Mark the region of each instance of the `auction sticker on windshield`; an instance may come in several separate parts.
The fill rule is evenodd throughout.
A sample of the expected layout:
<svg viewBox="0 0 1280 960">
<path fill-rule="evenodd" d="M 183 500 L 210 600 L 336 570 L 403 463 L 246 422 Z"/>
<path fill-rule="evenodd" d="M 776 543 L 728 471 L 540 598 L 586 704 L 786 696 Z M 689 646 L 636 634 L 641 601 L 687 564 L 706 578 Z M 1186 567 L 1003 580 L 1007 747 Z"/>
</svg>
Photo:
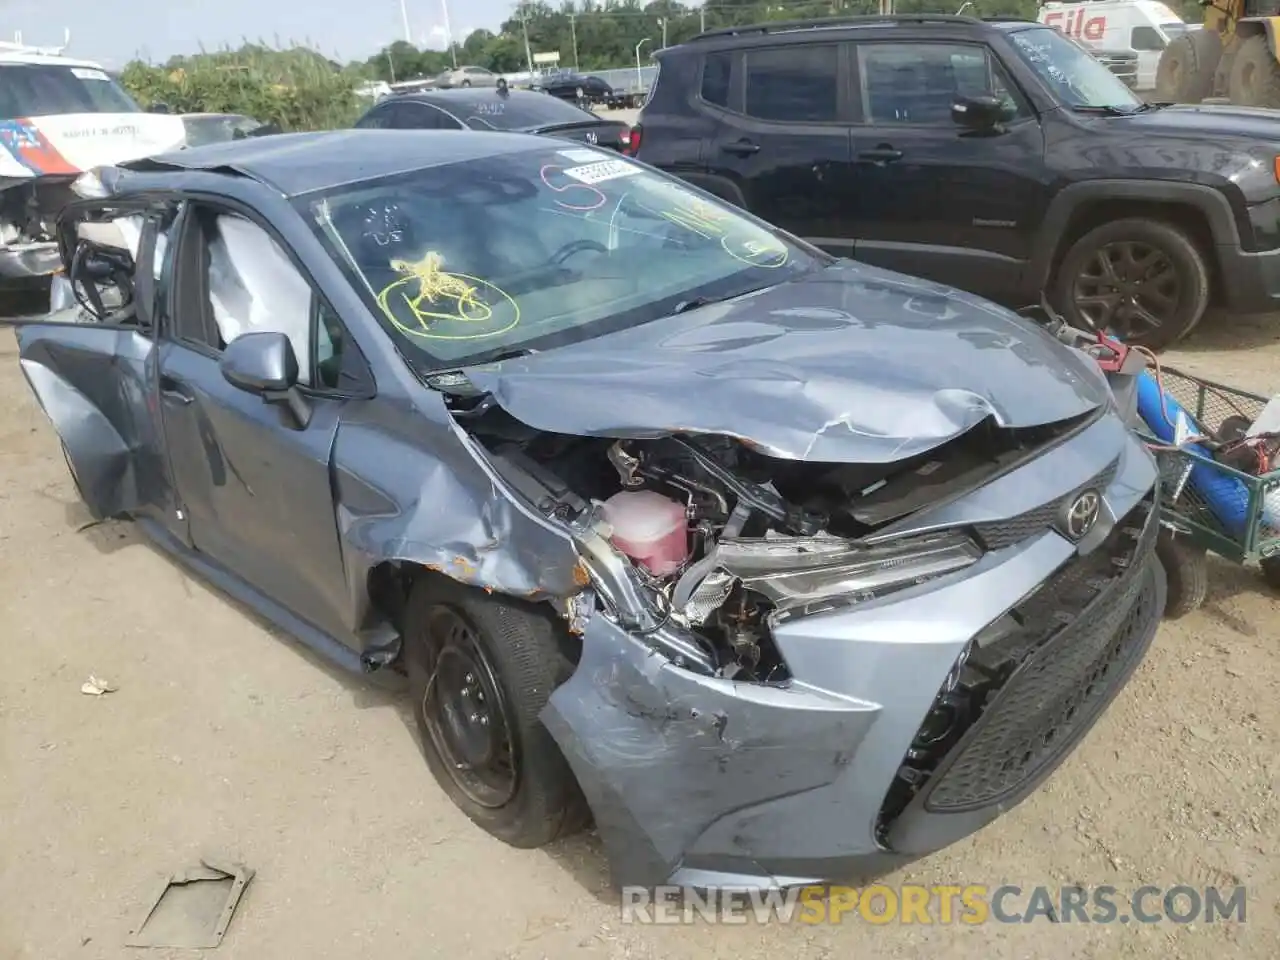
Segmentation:
<svg viewBox="0 0 1280 960">
<path fill-rule="evenodd" d="M 587 184 L 593 184 L 638 174 L 641 169 L 623 161 L 617 160 L 607 160 L 582 166 L 570 168 L 563 171 L 566 176 Z"/>
<path fill-rule="evenodd" d="M 585 149 L 571 149 L 567 150 L 559 150 L 558 154 L 578 164 L 590 164 L 600 161 L 602 158 L 600 154 L 594 151 Z"/>
</svg>

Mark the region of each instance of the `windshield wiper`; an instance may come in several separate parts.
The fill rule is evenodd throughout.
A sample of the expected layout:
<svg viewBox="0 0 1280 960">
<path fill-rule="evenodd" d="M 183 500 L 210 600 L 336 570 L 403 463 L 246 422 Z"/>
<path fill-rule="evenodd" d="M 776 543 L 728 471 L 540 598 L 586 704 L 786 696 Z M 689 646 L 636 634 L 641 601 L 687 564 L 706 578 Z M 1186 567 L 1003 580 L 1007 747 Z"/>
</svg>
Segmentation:
<svg viewBox="0 0 1280 960">
<path fill-rule="evenodd" d="M 1075 112 L 1103 114 L 1109 116 L 1127 116 L 1137 112 L 1137 109 L 1126 110 L 1114 105 L 1095 105 L 1088 104 L 1084 105 L 1074 105 L 1070 108 Z"/>
<path fill-rule="evenodd" d="M 731 295 L 720 297 L 712 297 L 702 296 L 696 297 L 677 303 L 671 312 L 671 315 L 676 315 L 691 311 L 709 305 L 725 301 L 743 294 L 736 293 Z"/>
<path fill-rule="evenodd" d="M 1132 113 L 1141 113 L 1168 108 L 1177 104 L 1173 101 L 1147 101 L 1135 108 Z"/>
</svg>

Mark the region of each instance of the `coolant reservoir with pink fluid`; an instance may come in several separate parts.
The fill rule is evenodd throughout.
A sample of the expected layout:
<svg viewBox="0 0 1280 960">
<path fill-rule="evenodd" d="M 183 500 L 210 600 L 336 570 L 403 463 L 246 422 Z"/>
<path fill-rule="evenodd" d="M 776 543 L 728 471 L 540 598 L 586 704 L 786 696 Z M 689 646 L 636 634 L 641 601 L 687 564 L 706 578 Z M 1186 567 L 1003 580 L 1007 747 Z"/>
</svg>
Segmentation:
<svg viewBox="0 0 1280 960">
<path fill-rule="evenodd" d="M 653 575 L 665 576 L 677 571 L 689 556 L 688 522 L 684 505 L 652 491 L 622 491 L 613 496 L 603 504 L 603 518 L 612 528 L 611 542 L 624 554 L 641 564 Z"/>
</svg>

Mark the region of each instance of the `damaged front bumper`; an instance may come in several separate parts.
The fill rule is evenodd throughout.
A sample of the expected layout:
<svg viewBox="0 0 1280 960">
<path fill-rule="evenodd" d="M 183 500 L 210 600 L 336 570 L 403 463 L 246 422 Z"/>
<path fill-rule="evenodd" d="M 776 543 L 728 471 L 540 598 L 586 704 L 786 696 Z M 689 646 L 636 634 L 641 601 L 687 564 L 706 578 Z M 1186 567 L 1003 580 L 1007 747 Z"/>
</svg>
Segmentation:
<svg viewBox="0 0 1280 960">
<path fill-rule="evenodd" d="M 590 802 L 618 885 L 677 884 L 738 889 L 827 882 L 874 875 L 948 845 L 982 827 L 1029 794 L 1060 764 L 1126 682 L 1154 636 L 1164 605 L 1164 576 L 1155 558 L 1155 470 L 1149 455 L 1110 416 L 1024 468 L 1061 473 L 1065 496 L 1080 488 L 1071 478 L 1095 482 L 1104 498 L 1093 532 L 1076 544 L 1049 528 L 1058 502 L 1036 505 L 1004 522 L 1010 537 L 963 571 L 856 606 L 780 619 L 772 633 L 792 678 L 781 685 L 737 682 L 684 669 L 647 637 L 597 613 L 583 624 L 583 653 L 574 676 L 554 692 L 543 714 Z M 1019 469 L 945 508 L 948 516 L 993 524 L 1029 490 Z M 1000 683 L 962 679 L 1002 668 Z"/>
</svg>

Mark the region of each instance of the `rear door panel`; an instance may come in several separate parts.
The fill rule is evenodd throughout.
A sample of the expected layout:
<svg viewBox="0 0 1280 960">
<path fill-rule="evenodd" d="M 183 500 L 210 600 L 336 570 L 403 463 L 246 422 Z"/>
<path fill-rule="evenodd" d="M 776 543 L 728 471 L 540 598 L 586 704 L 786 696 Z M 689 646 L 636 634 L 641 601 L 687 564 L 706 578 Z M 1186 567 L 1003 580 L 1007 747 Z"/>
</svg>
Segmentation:
<svg viewBox="0 0 1280 960">
<path fill-rule="evenodd" d="M 728 109 L 718 111 L 719 121 L 704 158 L 710 182 L 698 184 L 710 190 L 717 179 L 734 186 L 734 198 L 753 213 L 836 254 L 848 255 L 853 247 L 846 217 L 850 201 L 852 153 L 845 82 L 841 79 L 848 54 L 840 44 L 824 43 L 773 48 L 753 48 L 739 55 L 734 67 Z"/>
</svg>

